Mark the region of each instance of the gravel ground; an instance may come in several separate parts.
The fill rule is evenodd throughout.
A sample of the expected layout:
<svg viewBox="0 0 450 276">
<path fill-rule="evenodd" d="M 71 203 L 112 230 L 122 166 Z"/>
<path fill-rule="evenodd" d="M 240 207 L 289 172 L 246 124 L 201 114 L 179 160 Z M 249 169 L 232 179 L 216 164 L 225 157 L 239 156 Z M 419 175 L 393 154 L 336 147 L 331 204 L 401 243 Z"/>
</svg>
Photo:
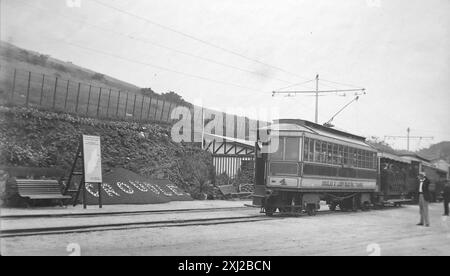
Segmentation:
<svg viewBox="0 0 450 276">
<path fill-rule="evenodd" d="M 36 236 L 13 238 L 2 238 L 1 243 L 1 255 L 69 255 L 72 249 L 79 247 L 81 255 L 246 255 L 410 255 L 443 255 L 450 256 L 450 218 L 441 216 L 442 208 L 441 204 L 431 204 L 430 209 L 432 226 L 428 228 L 414 225 L 418 222 L 418 206 L 407 206 L 400 208 L 351 213 L 326 213 L 313 217 L 303 216 L 244 223 L 201 226 L 169 227 L 58 235 Z M 188 213 L 183 215 L 186 219 L 196 215 Z M 255 214 L 259 211 L 255 209 Z"/>
</svg>

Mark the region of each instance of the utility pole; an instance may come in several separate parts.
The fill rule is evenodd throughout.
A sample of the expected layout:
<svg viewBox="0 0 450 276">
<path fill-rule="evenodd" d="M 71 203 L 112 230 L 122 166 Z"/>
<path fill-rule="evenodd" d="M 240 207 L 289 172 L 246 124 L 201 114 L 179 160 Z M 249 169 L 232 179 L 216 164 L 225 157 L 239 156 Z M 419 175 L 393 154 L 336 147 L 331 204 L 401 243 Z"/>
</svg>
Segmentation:
<svg viewBox="0 0 450 276">
<path fill-rule="evenodd" d="M 407 150 L 410 151 L 410 143 L 411 139 L 421 139 L 419 140 L 426 139 L 434 139 L 434 137 L 432 136 L 411 136 L 410 134 L 411 130 L 409 126 L 407 129 L 407 135 L 405 136 L 385 136 L 384 138 L 386 141 L 386 138 L 401 139 L 407 139 Z"/>
<path fill-rule="evenodd" d="M 319 100 L 319 74 L 317 74 L 316 77 L 316 101 L 315 118 L 315 123 L 318 124 L 318 116 Z"/>
<path fill-rule="evenodd" d="M 316 99 L 315 105 L 315 123 L 318 124 L 319 118 L 319 98 L 320 94 L 328 93 L 349 92 L 355 92 L 355 96 L 365 95 L 366 93 L 365 88 L 349 89 L 345 89 L 323 90 L 319 90 L 319 74 L 317 74 L 315 78 L 315 81 L 316 85 L 315 90 L 293 91 L 273 91 L 272 94 L 273 98 L 276 95 L 282 94 L 286 94 L 289 96 L 292 94 L 314 94 Z"/>
<path fill-rule="evenodd" d="M 410 127 L 408 127 L 407 130 L 407 149 L 409 152 L 410 148 Z"/>
</svg>

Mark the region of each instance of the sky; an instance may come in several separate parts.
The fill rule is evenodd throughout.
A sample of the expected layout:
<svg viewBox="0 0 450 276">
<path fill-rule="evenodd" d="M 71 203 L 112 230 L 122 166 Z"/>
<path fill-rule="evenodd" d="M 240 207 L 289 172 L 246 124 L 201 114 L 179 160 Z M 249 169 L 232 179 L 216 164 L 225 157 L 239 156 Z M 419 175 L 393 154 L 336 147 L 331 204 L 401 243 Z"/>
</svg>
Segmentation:
<svg viewBox="0 0 450 276">
<path fill-rule="evenodd" d="M 319 73 L 319 90 L 365 88 L 367 93 L 343 110 L 332 122 L 337 128 L 368 137 L 404 136 L 409 126 L 412 136 L 433 136 L 433 140 L 425 139 L 411 139 L 411 149 L 416 150 L 444 140 L 450 141 L 450 16 L 450 0 L 277 0 L 159 0 L 1 0 L 0 38 L 21 47 L 32 50 L 100 72 L 141 87 L 150 87 L 158 93 L 174 91 L 190 102 L 236 114 L 270 119 L 285 118 L 297 118 L 314 121 L 316 99 L 311 95 L 298 95 L 294 97 L 272 96 L 272 91 L 315 90 L 315 76 Z M 319 98 L 319 123 L 325 123 L 340 109 L 354 98 L 353 92 L 341 93 L 329 93 Z M 386 139 L 395 149 L 406 149 L 406 139 Z M 282 88 L 303 82 L 308 82 L 286 89 Z"/>
</svg>

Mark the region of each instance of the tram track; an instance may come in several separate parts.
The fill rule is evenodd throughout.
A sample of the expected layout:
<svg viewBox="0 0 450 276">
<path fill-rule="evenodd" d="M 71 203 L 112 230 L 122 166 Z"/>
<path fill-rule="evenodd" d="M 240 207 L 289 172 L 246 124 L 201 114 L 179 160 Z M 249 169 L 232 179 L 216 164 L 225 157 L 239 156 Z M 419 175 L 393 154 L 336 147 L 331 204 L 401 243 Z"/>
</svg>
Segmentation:
<svg viewBox="0 0 450 276">
<path fill-rule="evenodd" d="M 105 224 L 83 225 L 64 226 L 52 227 L 36 228 L 10 229 L 2 230 L 0 234 L 0 238 L 5 238 L 29 236 L 44 235 L 51 235 L 75 233 L 121 230 L 127 230 L 143 228 L 179 227 L 188 226 L 202 226 L 224 224 L 243 223 L 272 220 L 282 218 L 270 218 L 263 215 L 254 215 L 250 216 L 219 217 L 211 218 L 166 220 L 139 222 L 119 223 Z"/>
<path fill-rule="evenodd" d="M 193 208 L 179 209 L 148 210 L 136 211 L 127 211 L 105 212 L 81 213 L 72 213 L 50 214 L 33 214 L 11 215 L 1 215 L 0 217 L 2 220 L 25 219 L 51 218 L 72 218 L 106 216 L 121 216 L 125 215 L 129 216 L 136 215 L 159 214 L 170 213 L 192 213 L 205 212 L 224 211 L 243 210 L 251 208 L 243 206 L 244 207 L 237 207 L 203 208 L 198 209 Z"/>
<path fill-rule="evenodd" d="M 248 223 L 262 221 L 269 221 L 293 218 L 311 217 L 315 216 L 308 216 L 304 213 L 277 213 L 272 216 L 265 216 L 264 214 L 224 217 L 197 218 L 191 219 L 173 219 L 167 220 L 145 221 L 108 223 L 47 227 L 24 228 L 14 229 L 2 229 L 0 232 L 0 238 L 9 238 L 31 236 L 68 234 L 120 230 L 129 230 L 145 228 L 179 227 L 194 226 L 202 226 L 226 224 L 241 223 Z M 192 212 L 196 213 L 200 212 L 231 211 L 238 209 L 249 209 L 249 207 L 230 207 L 226 208 L 183 209 L 173 210 L 142 211 L 134 212 L 116 212 L 112 214 L 113 216 L 126 215 L 124 216 L 133 215 L 160 214 L 177 212 L 181 213 L 186 212 Z M 325 210 L 321 210 L 317 212 L 317 216 L 329 215 L 333 214 L 338 215 L 354 214 L 358 212 L 349 212 Z M 33 216 L 27 215 L 26 218 L 43 218 L 47 217 L 58 218 L 58 214 L 44 216 L 40 215 Z M 110 215 L 110 213 L 92 213 L 90 214 L 82 214 L 82 217 L 93 217 L 101 215 Z M 72 217 L 76 217 L 81 214 L 64 214 L 63 218 Z M 10 219 L 19 216 L 9 216 Z M 373 208 L 371 211 L 380 211 Z"/>
</svg>

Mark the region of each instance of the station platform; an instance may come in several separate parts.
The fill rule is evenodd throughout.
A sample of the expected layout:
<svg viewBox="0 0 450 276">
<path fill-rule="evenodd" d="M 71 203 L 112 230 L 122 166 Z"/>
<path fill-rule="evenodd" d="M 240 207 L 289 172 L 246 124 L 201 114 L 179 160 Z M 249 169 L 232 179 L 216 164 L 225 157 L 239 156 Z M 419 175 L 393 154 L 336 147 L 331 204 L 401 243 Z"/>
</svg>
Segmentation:
<svg viewBox="0 0 450 276">
<path fill-rule="evenodd" d="M 154 204 L 119 205 L 104 205 L 102 209 L 95 205 L 88 205 L 86 210 L 81 204 L 74 207 L 71 205 L 64 207 L 43 207 L 21 208 L 12 208 L 2 207 L 0 210 L 0 217 L 7 218 L 7 217 L 48 216 L 58 216 L 84 214 L 101 215 L 134 213 L 139 212 L 164 211 L 168 211 L 172 210 L 176 211 L 183 210 L 200 210 L 204 209 L 244 207 L 245 204 L 251 204 L 251 200 L 206 200 L 202 201 L 198 200 L 190 201 L 173 201 L 165 203 Z"/>
</svg>

